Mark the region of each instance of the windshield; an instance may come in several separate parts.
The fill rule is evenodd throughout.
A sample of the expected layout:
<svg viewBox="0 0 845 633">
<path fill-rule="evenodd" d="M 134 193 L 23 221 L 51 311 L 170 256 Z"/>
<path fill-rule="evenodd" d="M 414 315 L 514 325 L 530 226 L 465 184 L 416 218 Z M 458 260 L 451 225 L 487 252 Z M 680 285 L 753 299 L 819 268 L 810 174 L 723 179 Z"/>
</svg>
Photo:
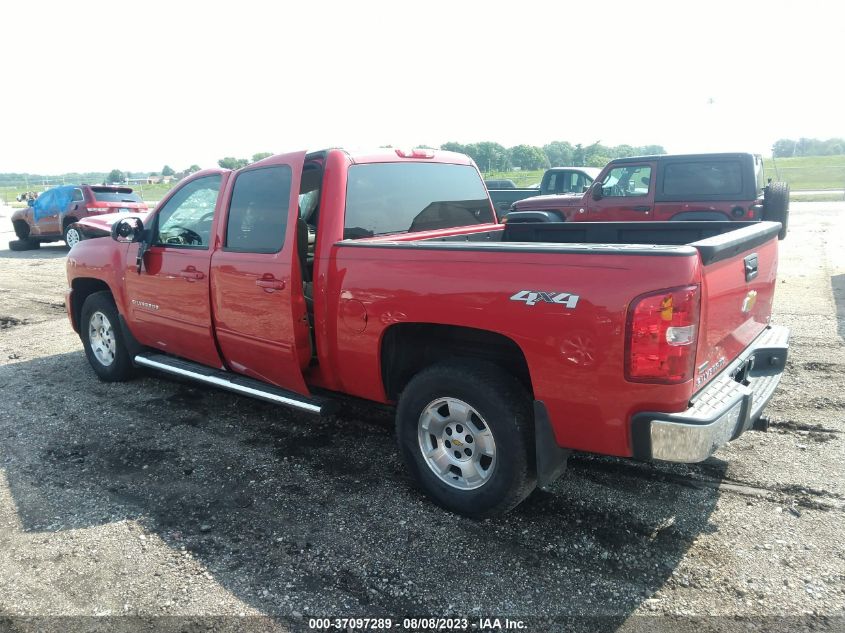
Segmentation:
<svg viewBox="0 0 845 633">
<path fill-rule="evenodd" d="M 344 239 L 353 239 L 393 233 L 413 232 L 495 222 L 495 218 L 487 192 L 477 172 L 472 166 L 436 163 L 407 162 L 403 163 L 381 163 L 354 165 L 349 167 Z"/>
</svg>

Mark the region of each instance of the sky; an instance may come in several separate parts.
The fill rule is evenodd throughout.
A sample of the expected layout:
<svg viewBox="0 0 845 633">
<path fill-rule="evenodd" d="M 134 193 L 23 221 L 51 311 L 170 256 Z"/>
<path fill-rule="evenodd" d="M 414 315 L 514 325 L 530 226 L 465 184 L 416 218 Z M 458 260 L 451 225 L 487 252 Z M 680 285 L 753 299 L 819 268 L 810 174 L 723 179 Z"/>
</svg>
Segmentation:
<svg viewBox="0 0 845 633">
<path fill-rule="evenodd" d="M 215 167 L 217 158 L 330 147 L 437 146 L 447 141 L 542 145 L 557 140 L 586 144 L 662 144 L 668 152 L 751 151 L 768 155 L 776 139 L 845 137 L 844 2 L 783 2 L 747 0 L 586 2 L 559 1 L 477 2 L 473 0 L 272 2 L 112 1 L 47 2 L 30 0 L 3 4 L 0 52 L 5 76 L 0 93 L 0 172 L 160 171 L 166 163 L 178 171 L 192 164 Z"/>
</svg>

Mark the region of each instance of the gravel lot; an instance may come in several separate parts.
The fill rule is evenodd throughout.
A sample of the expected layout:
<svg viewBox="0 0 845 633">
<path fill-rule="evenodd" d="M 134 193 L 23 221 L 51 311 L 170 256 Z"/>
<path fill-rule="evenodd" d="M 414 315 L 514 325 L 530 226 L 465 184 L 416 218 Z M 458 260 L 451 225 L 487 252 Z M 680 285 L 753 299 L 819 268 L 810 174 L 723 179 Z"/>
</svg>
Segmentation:
<svg viewBox="0 0 845 633">
<path fill-rule="evenodd" d="M 696 630 L 748 630 L 756 624 L 812 625 L 818 630 L 842 630 L 845 613 L 845 203 L 794 203 L 791 230 L 782 247 L 775 320 L 793 329 L 788 371 L 768 411 L 773 423 L 769 433 L 749 433 L 699 466 L 650 464 L 579 454 L 551 493 L 538 493 L 504 519 L 473 522 L 436 508 L 411 486 L 396 455 L 390 411 L 349 404 L 339 416 L 317 421 L 271 405 L 149 374 L 125 384 L 102 384 L 90 369 L 63 309 L 65 247 L 56 245 L 21 254 L 8 251 L 10 208 L 0 211 L 0 631 L 58 629 L 183 626 L 299 630 L 314 616 L 512 616 L 524 618 L 604 615 L 605 627 L 653 631 L 669 622 L 676 631 L 693 616 L 719 616 L 696 622 Z M 531 620 L 531 630 L 560 630 L 562 623 Z M 133 618 L 26 619 L 19 616 L 96 616 Z"/>
</svg>

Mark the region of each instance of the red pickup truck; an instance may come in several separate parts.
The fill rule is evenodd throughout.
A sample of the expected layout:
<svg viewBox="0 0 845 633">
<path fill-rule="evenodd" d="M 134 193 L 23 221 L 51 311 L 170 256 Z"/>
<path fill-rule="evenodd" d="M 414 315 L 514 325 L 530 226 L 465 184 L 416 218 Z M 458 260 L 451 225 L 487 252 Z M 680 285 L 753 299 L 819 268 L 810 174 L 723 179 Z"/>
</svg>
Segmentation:
<svg viewBox="0 0 845 633">
<path fill-rule="evenodd" d="M 386 150 L 370 154 L 334 150 L 274 156 L 237 171 L 205 170 L 185 179 L 145 218 L 106 216 L 81 221 L 112 236 L 81 241 L 68 254 L 67 312 L 95 372 L 105 381 L 127 380 L 135 366 L 147 367 L 316 414 L 329 413 L 344 394 L 395 406 L 399 449 L 416 482 L 439 504 L 466 515 L 486 516 L 511 510 L 537 486 L 547 488 L 563 470 L 571 450 L 637 458 L 690 462 L 704 460 L 720 445 L 761 424 L 761 413 L 779 381 L 786 360 L 788 331 L 769 323 L 776 276 L 778 223 L 499 223 L 477 168 L 466 156 L 446 152 Z"/>
</svg>

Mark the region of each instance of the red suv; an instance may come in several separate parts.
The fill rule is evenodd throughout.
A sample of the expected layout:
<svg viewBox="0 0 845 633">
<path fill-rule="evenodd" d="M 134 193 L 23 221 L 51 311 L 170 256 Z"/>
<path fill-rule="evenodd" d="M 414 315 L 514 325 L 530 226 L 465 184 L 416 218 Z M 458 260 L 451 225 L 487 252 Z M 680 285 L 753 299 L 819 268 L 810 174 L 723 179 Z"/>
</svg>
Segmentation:
<svg viewBox="0 0 845 633">
<path fill-rule="evenodd" d="M 131 188 L 119 186 L 79 185 L 64 185 L 44 192 L 27 207 L 16 211 L 12 216 L 13 226 L 18 239 L 10 243 L 10 250 L 26 250 L 39 247 L 42 242 L 52 242 L 64 240 L 70 248 L 83 238 L 82 234 L 73 224 L 82 218 L 109 213 L 147 211 L 148 207 Z"/>
</svg>

